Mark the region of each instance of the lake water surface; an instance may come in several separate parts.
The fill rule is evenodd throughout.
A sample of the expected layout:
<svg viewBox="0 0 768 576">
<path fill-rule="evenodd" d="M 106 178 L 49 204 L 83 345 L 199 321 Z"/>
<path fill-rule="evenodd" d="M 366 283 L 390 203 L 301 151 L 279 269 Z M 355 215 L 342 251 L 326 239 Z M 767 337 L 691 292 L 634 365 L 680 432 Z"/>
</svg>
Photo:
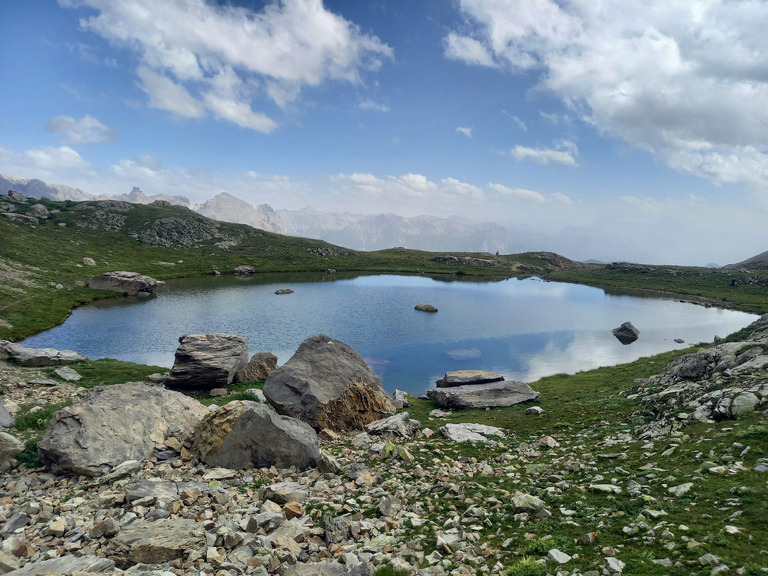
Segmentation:
<svg viewBox="0 0 768 576">
<path fill-rule="evenodd" d="M 424 392 L 448 370 L 481 369 L 502 373 L 505 377 L 529 382 L 547 375 L 617 364 L 730 334 L 752 322 L 757 316 L 667 300 L 608 294 L 600 289 L 572 284 L 546 282 L 536 278 L 495 281 L 449 281 L 420 276 L 375 275 L 354 277 L 280 274 L 240 279 L 229 276 L 209 277 L 171 281 L 155 298 L 143 299 L 122 297 L 99 301 L 76 309 L 63 325 L 24 340 L 23 346 L 73 349 L 92 358 L 106 357 L 171 368 L 180 335 L 195 333 L 225 332 L 247 337 L 251 354 L 263 351 L 275 353 L 282 365 L 308 335 L 323 333 L 343 341 L 358 351 L 381 377 L 386 390 L 403 389 L 416 395 Z M 640 339 L 629 345 L 621 345 L 610 330 L 629 320 L 640 330 Z M 415 304 L 432 304 L 440 310 L 435 315 L 414 310 Z M 274 295 L 281 288 L 293 288 L 294 294 Z M 676 337 L 685 340 L 686 344 L 675 344 Z"/>
</svg>

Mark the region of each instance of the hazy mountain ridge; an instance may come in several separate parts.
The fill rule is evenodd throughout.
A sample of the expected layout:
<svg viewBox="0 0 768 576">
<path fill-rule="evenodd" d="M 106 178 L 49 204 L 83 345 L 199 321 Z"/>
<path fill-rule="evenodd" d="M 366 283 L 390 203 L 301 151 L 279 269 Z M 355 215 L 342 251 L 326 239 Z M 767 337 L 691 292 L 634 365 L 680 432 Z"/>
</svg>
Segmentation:
<svg viewBox="0 0 768 576">
<path fill-rule="evenodd" d="M 524 243 L 517 238 L 521 235 L 508 228 L 492 222 L 479 222 L 456 216 L 445 218 L 425 215 L 413 217 L 405 217 L 394 214 L 374 214 L 326 213 L 311 207 L 295 210 L 276 210 L 267 204 L 253 205 L 224 191 L 201 204 L 193 204 L 186 196 L 148 195 L 136 186 L 128 194 L 106 195 L 94 195 L 72 187 L 3 175 L 0 179 L 0 191 L 15 190 L 29 197 L 40 198 L 44 196 L 54 200 L 73 200 L 80 201 L 112 199 L 141 204 L 148 204 L 158 200 L 187 207 L 207 217 L 221 221 L 244 224 L 271 232 L 322 240 L 357 250 L 372 251 L 398 246 L 427 251 L 448 251 L 516 253 L 537 248 L 530 239 Z"/>
<path fill-rule="evenodd" d="M 0 174 L 0 190 L 4 195 L 9 190 L 14 190 L 28 197 L 37 198 L 47 197 L 52 200 L 59 201 L 73 200 L 74 201 L 81 201 L 105 199 L 110 197 L 106 195 L 95 196 L 79 189 L 60 184 L 50 184 L 38 179 L 26 179 L 4 174 Z"/>
<path fill-rule="evenodd" d="M 160 194 L 148 196 L 138 187 L 134 187 L 129 194 L 114 195 L 109 197 L 111 199 L 140 204 L 149 204 L 155 201 L 166 201 L 172 204 L 190 207 L 190 200 L 186 197 L 177 195 L 171 196 L 164 194 Z"/>
<path fill-rule="evenodd" d="M 393 214 L 366 215 L 345 213 L 325 213 L 309 207 L 299 210 L 278 210 L 286 224 L 286 228 L 291 235 L 322 239 L 332 243 L 360 250 L 377 250 L 398 246 L 429 251 L 470 251 L 512 253 L 524 251 L 523 244 L 513 238 L 513 231 L 494 223 L 482 223 L 459 217 L 442 218 L 431 216 L 404 217 Z"/>
<path fill-rule="evenodd" d="M 136 186 L 127 194 L 109 195 L 105 194 L 95 195 L 63 184 L 52 184 L 36 179 L 25 179 L 0 173 L 0 194 L 12 189 L 32 198 L 46 197 L 59 201 L 69 200 L 80 201 L 112 199 L 141 204 L 148 204 L 159 200 L 186 207 L 215 220 L 243 224 L 271 232 L 320 240 L 355 250 L 370 251 L 400 246 L 412 249 L 429 251 L 496 252 L 508 254 L 541 249 L 552 240 L 546 233 L 531 227 L 527 230 L 515 229 L 491 222 L 480 222 L 457 216 L 445 218 L 425 215 L 405 217 L 394 214 L 358 214 L 323 212 L 310 206 L 299 210 L 275 209 L 268 204 L 253 205 L 224 191 L 200 204 L 193 204 L 186 196 L 161 194 L 147 195 Z M 726 265 L 724 269 L 737 268 L 768 269 L 768 251 L 739 262 Z"/>
<path fill-rule="evenodd" d="M 269 204 L 253 205 L 228 193 L 221 193 L 201 204 L 189 206 L 203 215 L 216 220 L 249 225 L 255 228 L 277 233 L 296 236 L 301 234 L 296 234 L 288 230 L 282 218 Z"/>
</svg>

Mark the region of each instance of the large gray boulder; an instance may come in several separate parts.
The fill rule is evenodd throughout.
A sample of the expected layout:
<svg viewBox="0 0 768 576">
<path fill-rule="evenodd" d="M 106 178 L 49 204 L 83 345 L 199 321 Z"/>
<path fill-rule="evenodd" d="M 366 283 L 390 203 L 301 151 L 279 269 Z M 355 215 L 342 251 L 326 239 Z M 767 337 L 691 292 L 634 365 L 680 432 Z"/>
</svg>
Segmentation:
<svg viewBox="0 0 768 576">
<path fill-rule="evenodd" d="M 513 381 L 509 382 L 505 381 L 443 388 L 430 389 L 427 394 L 440 408 L 449 409 L 504 407 L 536 400 L 539 394 L 526 383 Z"/>
<path fill-rule="evenodd" d="M 40 204 L 35 204 L 27 210 L 26 215 L 40 219 L 47 219 L 49 216 L 49 211 L 44 205 Z"/>
<path fill-rule="evenodd" d="M 12 361 L 18 364 L 26 366 L 45 366 L 65 364 L 88 360 L 88 357 L 71 350 L 58 350 L 50 348 L 27 348 L 18 344 L 6 341 L 0 341 L 0 353 L 6 356 Z"/>
<path fill-rule="evenodd" d="M 180 393 L 146 385 L 140 381 L 95 388 L 77 403 L 59 410 L 54 416 L 39 443 L 41 459 L 51 471 L 99 477 L 126 460 L 143 460 L 151 456 L 154 450 L 165 446 L 165 439 L 169 436 L 191 435 L 208 410 L 199 402 Z"/>
<path fill-rule="evenodd" d="M 304 341 L 294 355 L 285 364 L 268 375 L 262 392 L 279 413 L 301 419 L 317 430 L 328 429 L 339 431 L 362 429 L 366 424 L 383 418 L 395 412 L 394 403 L 382 387 L 380 379 L 370 368 L 359 354 L 345 343 L 322 334 L 311 336 Z"/>
<path fill-rule="evenodd" d="M 198 428 L 192 451 L 207 465 L 235 469 L 243 469 L 276 466 L 280 468 L 296 467 L 302 470 L 315 467 L 320 456 L 317 434 L 311 426 L 297 419 L 279 415 L 265 405 L 251 401 L 233 401 L 205 417 Z"/>
<path fill-rule="evenodd" d="M 277 368 L 278 357 L 273 354 L 266 352 L 261 352 L 253 355 L 246 366 L 237 371 L 235 375 L 234 382 L 265 381 L 268 375 Z"/>
<path fill-rule="evenodd" d="M 174 364 L 170 373 L 164 382 L 166 387 L 172 389 L 196 391 L 224 388 L 233 382 L 237 372 L 248 364 L 248 341 L 243 337 L 222 333 L 196 334 L 186 335 L 179 338 L 180 344 L 175 354 Z"/>
<path fill-rule="evenodd" d="M 87 286 L 96 289 L 107 290 L 126 293 L 129 295 L 148 296 L 154 293 L 157 287 L 165 283 L 148 276 L 142 275 L 137 272 L 119 271 L 112 271 L 94 277 L 86 282 Z"/>
</svg>

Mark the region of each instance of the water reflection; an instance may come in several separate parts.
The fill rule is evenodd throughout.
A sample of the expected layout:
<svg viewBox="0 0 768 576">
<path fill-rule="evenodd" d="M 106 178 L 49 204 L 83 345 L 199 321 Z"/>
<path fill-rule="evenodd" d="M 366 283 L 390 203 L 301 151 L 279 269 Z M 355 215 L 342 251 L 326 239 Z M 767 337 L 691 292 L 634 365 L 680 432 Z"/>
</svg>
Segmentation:
<svg viewBox="0 0 768 576">
<path fill-rule="evenodd" d="M 611 294 L 586 286 L 546 282 L 537 279 L 490 281 L 438 281 L 422 276 L 368 276 L 275 274 L 249 278 L 209 277 L 170 282 L 160 296 L 148 300 L 121 298 L 100 301 L 77 309 L 63 325 L 25 340 L 25 346 L 73 349 L 92 357 L 106 357 L 170 367 L 180 336 L 191 333 L 225 332 L 248 337 L 251 352 L 270 351 L 284 363 L 307 336 L 321 332 L 348 343 L 365 357 L 390 391 L 397 387 L 419 395 L 450 369 L 490 369 L 511 378 L 530 382 L 548 374 L 578 371 L 632 360 L 682 346 L 674 342 L 675 337 L 693 344 L 738 330 L 756 318 L 744 313 L 713 309 L 672 301 Z M 622 346 L 610 330 L 629 320 L 640 330 L 640 338 L 630 346 Z M 434 304 L 440 312 L 426 315 L 412 310 L 417 303 Z M 277 296 L 274 291 L 287 288 L 295 293 Z"/>
</svg>

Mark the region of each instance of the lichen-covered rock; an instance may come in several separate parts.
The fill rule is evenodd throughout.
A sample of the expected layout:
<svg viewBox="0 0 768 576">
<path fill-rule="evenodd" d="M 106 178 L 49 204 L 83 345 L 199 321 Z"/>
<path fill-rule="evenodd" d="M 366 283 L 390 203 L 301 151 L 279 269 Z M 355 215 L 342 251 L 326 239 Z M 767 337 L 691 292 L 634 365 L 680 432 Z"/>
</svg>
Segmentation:
<svg viewBox="0 0 768 576">
<path fill-rule="evenodd" d="M 269 374 L 277 368 L 278 357 L 273 354 L 266 352 L 261 352 L 253 355 L 246 365 L 235 373 L 234 382 L 242 382 L 261 381 L 265 380 Z"/>
<path fill-rule="evenodd" d="M 316 430 L 327 428 L 337 431 L 362 429 L 366 424 L 392 414 L 395 410 L 393 401 L 381 386 L 380 378 L 373 372 L 360 355 L 345 343 L 322 334 L 311 336 L 304 341 L 292 358 L 268 376 L 263 390 L 266 397 L 279 413 L 298 418 L 308 423 Z"/>
<path fill-rule="evenodd" d="M 265 405 L 251 401 L 233 401 L 206 416 L 200 424 L 192 448 L 202 461 L 209 465 L 235 469 L 256 468 L 275 466 L 282 468 L 296 467 L 301 470 L 316 467 L 320 452 L 316 433 L 311 426 L 297 419 L 279 415 Z"/>
</svg>

